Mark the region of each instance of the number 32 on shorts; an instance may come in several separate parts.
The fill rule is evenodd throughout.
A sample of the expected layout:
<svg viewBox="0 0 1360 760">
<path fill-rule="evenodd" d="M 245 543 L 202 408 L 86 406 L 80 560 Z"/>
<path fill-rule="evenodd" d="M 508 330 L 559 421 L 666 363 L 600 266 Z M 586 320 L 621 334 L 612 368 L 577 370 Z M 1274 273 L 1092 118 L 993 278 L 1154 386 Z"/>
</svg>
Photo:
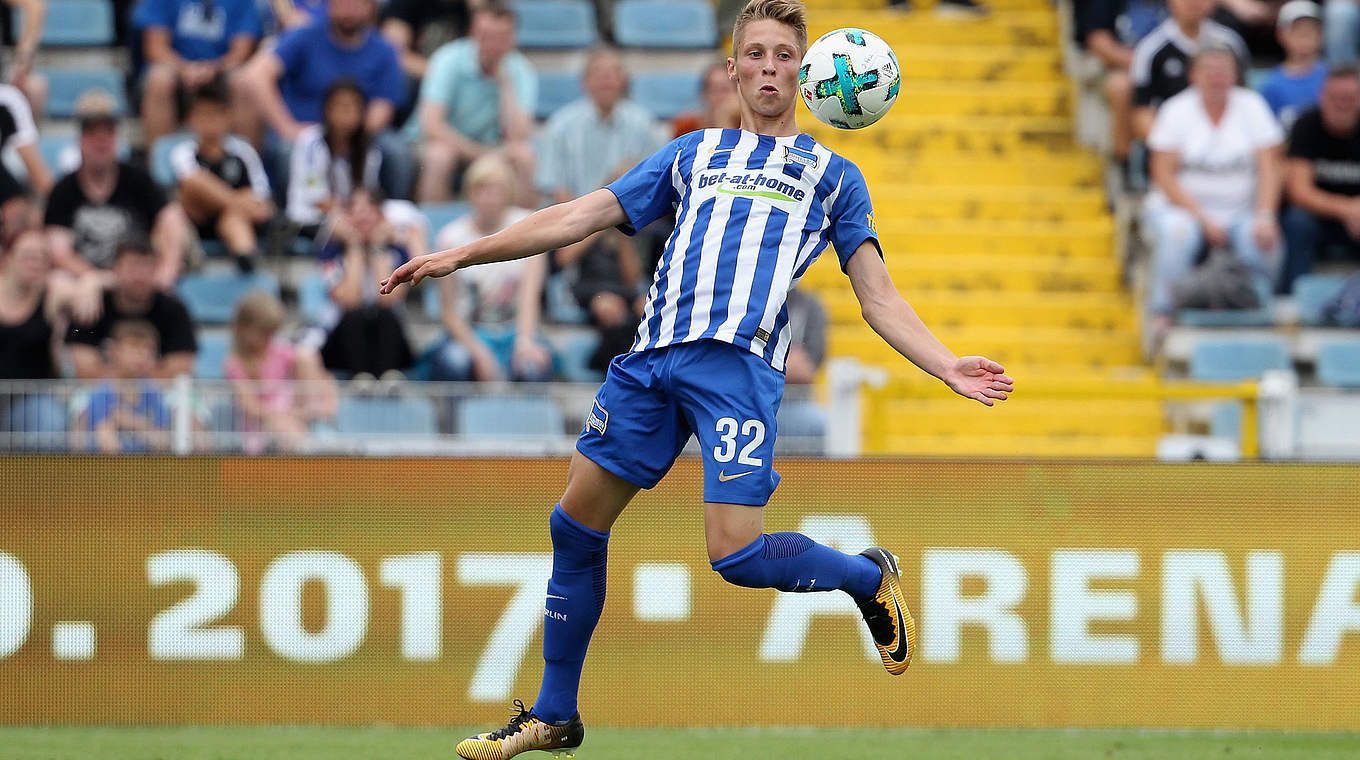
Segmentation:
<svg viewBox="0 0 1360 760">
<path fill-rule="evenodd" d="M 736 455 L 738 464 L 758 467 L 763 465 L 763 459 L 752 456 L 765 439 L 765 427 L 762 421 L 754 419 L 748 419 L 740 423 L 734 417 L 723 417 L 716 420 L 716 431 L 719 435 L 720 445 L 714 447 L 713 454 L 715 461 L 722 463 L 730 462 Z M 738 453 L 737 449 L 739 432 L 742 439 L 749 439 Z"/>
</svg>

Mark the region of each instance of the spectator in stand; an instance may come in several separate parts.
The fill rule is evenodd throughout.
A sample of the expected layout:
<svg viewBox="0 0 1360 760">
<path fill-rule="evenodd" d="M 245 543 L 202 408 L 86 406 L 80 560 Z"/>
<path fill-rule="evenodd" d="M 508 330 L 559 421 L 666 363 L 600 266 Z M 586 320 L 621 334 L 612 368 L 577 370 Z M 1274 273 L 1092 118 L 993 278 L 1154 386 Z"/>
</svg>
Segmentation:
<svg viewBox="0 0 1360 760">
<path fill-rule="evenodd" d="M 320 353 L 327 369 L 352 375 L 368 374 L 375 378 L 391 377 L 410 368 L 414 359 L 404 327 L 404 304 L 409 288 L 401 288 L 388 295 L 379 295 L 373 284 L 411 257 L 409 251 L 398 244 L 393 226 L 383 216 L 383 200 L 373 189 L 358 189 L 351 195 L 349 203 L 332 215 L 327 243 L 322 247 L 321 258 L 323 272 L 331 284 L 329 295 L 338 312 Z"/>
<path fill-rule="evenodd" d="M 576 268 L 573 294 L 598 333 L 599 343 L 586 366 L 604 373 L 614 357 L 629 350 L 645 306 L 646 285 L 638 247 L 633 239 L 613 229 L 597 233 L 578 243 L 559 249 L 554 259 L 562 269 Z"/>
<path fill-rule="evenodd" d="M 1081 74 L 1084 82 L 1099 83 L 1110 110 L 1111 122 L 1111 151 L 1115 159 L 1126 167 L 1133 138 L 1133 106 L 1134 86 L 1130 71 L 1134 55 L 1134 46 L 1167 17 L 1163 0 L 1089 0 L 1078 5 L 1076 23 L 1077 42 L 1085 51 Z"/>
<path fill-rule="evenodd" d="M 802 437 L 805 449 L 809 439 L 819 439 L 825 432 L 825 411 L 811 396 L 811 386 L 825 358 L 827 342 L 826 335 L 828 320 L 826 310 L 816 296 L 796 288 L 789 292 L 787 302 L 788 327 L 790 342 L 785 368 L 785 380 L 788 390 L 778 413 L 778 422 L 781 438 L 787 441 L 795 441 Z"/>
<path fill-rule="evenodd" d="M 362 90 L 353 80 L 341 77 L 328 86 L 323 103 L 323 120 L 321 124 L 309 125 L 302 130 L 292 149 L 286 212 L 289 220 L 303 227 L 305 234 L 312 238 L 328 213 L 344 205 L 355 189 L 378 187 L 382 157 L 369 134 L 362 127 L 367 102 Z"/>
<path fill-rule="evenodd" d="M 194 95 L 186 118 L 194 138 L 176 144 L 169 157 L 177 183 L 180 201 L 188 217 L 197 226 L 200 239 L 221 239 L 243 273 L 253 271 L 258 253 L 257 227 L 268 221 L 274 214 L 269 183 L 258 155 L 249 143 L 228 133 L 230 122 L 226 92 L 220 78 L 200 88 Z"/>
<path fill-rule="evenodd" d="M 1154 235 L 1150 308 L 1154 316 L 1154 335 L 1163 334 L 1170 325 L 1174 308 L 1172 285 L 1190 273 L 1204 244 L 1213 249 L 1230 249 L 1251 272 L 1259 293 L 1270 293 L 1283 259 L 1277 220 L 1282 174 L 1282 130 L 1263 99 L 1256 92 L 1235 85 L 1239 77 L 1234 49 L 1211 47 L 1199 52 L 1192 63 L 1191 88 L 1167 101 L 1158 112 L 1149 140 L 1152 189 L 1145 204 L 1143 227 Z"/>
<path fill-rule="evenodd" d="M 23 162 L 27 172 L 29 188 L 24 186 L 0 161 L 0 229 L 14 229 L 31 216 L 33 209 L 30 192 L 45 198 L 51 191 L 53 184 L 52 175 L 38 147 L 38 133 L 28 101 L 17 87 L 0 83 L 0 149 L 13 147 Z"/>
<path fill-rule="evenodd" d="M 1360 3 L 1355 0 L 1324 0 L 1324 22 L 1323 27 L 1325 38 L 1324 45 L 1325 55 L 1329 64 L 1336 65 L 1354 63 L 1360 50 Z"/>
<path fill-rule="evenodd" d="M 598 47 L 588 56 L 583 77 L 583 86 L 586 96 L 562 107 L 546 123 L 538 145 L 537 188 L 555 203 L 565 202 L 602 187 L 613 169 L 626 157 L 650 155 L 662 145 L 655 116 L 638 104 L 626 98 L 628 80 L 623 61 L 615 50 Z"/>
<path fill-rule="evenodd" d="M 149 147 L 158 138 L 177 130 L 185 95 L 234 70 L 249 58 L 262 36 L 262 24 L 255 0 L 142 0 L 134 14 L 134 25 L 142 29 L 143 53 L 148 64 L 142 83 L 142 120 L 144 142 Z"/>
<path fill-rule="evenodd" d="M 938 13 L 946 15 L 952 14 L 981 15 L 988 13 L 987 7 L 973 0 L 936 0 L 935 9 Z M 897 10 L 909 10 L 913 4 L 908 0 L 888 0 L 888 7 Z"/>
<path fill-rule="evenodd" d="M 452 196 L 461 171 L 476 159 L 490 152 L 503 151 L 515 172 L 516 202 L 533 208 L 533 152 L 529 142 L 533 126 L 532 115 L 537 98 L 537 78 L 528 60 L 514 48 L 516 19 L 513 11 L 498 0 L 489 0 L 474 12 L 469 37 L 445 44 L 432 54 L 421 89 L 416 117 L 423 142 L 421 168 L 417 196 L 421 202 L 448 201 Z"/>
<path fill-rule="evenodd" d="M 60 278 L 52 278 L 52 261 L 47 239 L 40 226 L 20 227 L 0 253 L 0 380 L 47 380 L 60 378 L 59 336 L 63 334 L 70 305 L 68 289 Z M 47 449 L 65 428 L 65 413 L 61 406 L 50 394 L 38 392 L 7 392 L 0 396 L 0 431 L 22 435 L 8 448 L 29 447 L 32 443 Z"/>
<path fill-rule="evenodd" d="M 334 417 L 337 399 L 334 381 L 324 368 L 319 355 L 313 350 L 298 347 L 276 337 L 286 318 L 285 306 L 268 291 L 258 290 L 244 296 L 237 304 L 232 323 L 232 347 L 225 364 L 225 377 L 232 382 L 238 414 L 237 428 L 248 433 L 244 447 L 247 453 L 256 454 L 269 450 L 298 451 L 312 423 Z"/>
<path fill-rule="evenodd" d="M 539 336 L 540 314 L 547 269 L 547 257 L 537 256 L 464 269 L 440 280 L 441 318 L 450 339 L 437 349 L 434 358 L 434 379 L 453 380 L 457 379 L 539 381 L 550 379 L 553 368 L 552 355 Z M 435 246 L 442 249 L 458 247 L 495 233 L 529 215 L 529 210 L 511 205 L 515 176 L 506 162 L 492 153 L 476 160 L 467 170 L 465 181 L 467 198 L 474 212 L 446 225 L 438 234 Z"/>
<path fill-rule="evenodd" d="M 716 61 L 706 69 L 701 90 L 702 107 L 700 111 L 679 114 L 672 120 L 673 136 L 677 137 L 699 129 L 712 128 L 739 128 L 740 117 L 735 84 L 727 72 L 727 65 L 725 61 Z"/>
<path fill-rule="evenodd" d="M 154 377 L 159 347 L 159 337 L 155 326 L 143 320 L 121 320 L 111 327 L 108 351 L 109 380 L 96 387 L 91 396 L 80 427 L 92 435 L 92 449 L 104 454 L 157 452 L 169 450 L 171 414 L 163 394 L 150 380 Z"/>
<path fill-rule="evenodd" d="M 1317 108 L 1303 114 L 1295 123 L 1291 132 L 1286 171 L 1286 189 L 1290 206 L 1283 216 L 1283 226 L 1288 252 L 1288 259 L 1281 285 L 1287 291 L 1298 276 L 1309 273 L 1317 259 L 1338 249 L 1350 260 L 1360 260 L 1360 73 L 1352 66 L 1334 68 L 1326 79 Z"/>
<path fill-rule="evenodd" d="M 384 161 L 391 175 L 387 186 L 404 196 L 409 190 L 405 169 L 409 163 L 400 139 L 384 139 L 394 114 L 407 98 L 407 86 L 396 52 L 373 27 L 376 11 L 376 0 L 329 0 L 326 23 L 304 26 L 283 35 L 274 48 L 260 51 L 233 81 L 235 89 L 254 110 L 248 121 L 262 118 L 275 135 L 264 147 L 272 166 L 281 175 L 287 171 L 287 153 L 307 125 L 322 122 L 325 94 L 332 83 L 345 76 L 359 84 L 367 99 L 363 127 L 384 153 Z"/>
<path fill-rule="evenodd" d="M 58 266 L 82 277 L 111 267 L 118 243 L 131 236 L 149 235 L 159 261 L 154 282 L 163 290 L 172 287 L 182 267 L 188 226 L 179 204 L 170 203 L 147 171 L 117 159 L 118 120 L 113 114 L 113 99 L 101 90 L 84 94 L 76 105 L 81 165 L 54 185 L 44 214 Z M 93 297 L 103 285 L 103 278 L 88 278 L 87 294 Z"/>
<path fill-rule="evenodd" d="M 1288 130 L 1299 114 L 1315 105 L 1327 74 L 1327 66 L 1320 58 L 1322 40 L 1321 11 L 1318 5 L 1310 0 L 1293 0 L 1281 8 L 1278 19 L 1278 38 L 1286 54 L 1284 62 L 1273 69 L 1260 87 L 1260 92 L 1284 127 Z"/>
<path fill-rule="evenodd" d="M 23 92 L 33 113 L 40 117 L 46 113 L 49 85 L 47 78 L 33 68 L 40 42 L 47 11 L 47 0 L 5 0 L 5 4 L 16 10 L 22 11 L 23 23 L 17 39 L 13 39 L 12 19 L 9 15 L 10 11 L 5 11 L 4 27 L 7 31 L 5 42 L 13 42 L 13 54 L 8 83 Z"/>
<path fill-rule="evenodd" d="M 1283 55 L 1277 41 L 1276 30 L 1276 16 L 1284 0 L 1218 0 L 1218 7 L 1214 13 L 1215 20 L 1232 29 L 1244 40 L 1252 56 L 1277 60 Z"/>
<path fill-rule="evenodd" d="M 178 298 L 159 289 L 157 279 L 157 255 L 144 238 L 130 238 L 117 245 L 112 264 L 111 285 L 102 291 L 97 318 L 91 321 L 80 320 L 78 313 L 65 337 L 78 378 L 90 379 L 110 377 L 111 369 L 101 351 L 115 324 L 128 319 L 148 322 L 156 330 L 159 356 L 149 375 L 159 378 L 170 378 L 183 374 L 192 374 L 197 348 L 193 323 L 185 306 Z"/>
<path fill-rule="evenodd" d="M 382 11 L 381 32 L 399 53 L 411 92 L 418 92 L 429 65 L 429 57 L 440 47 L 467 34 L 470 19 L 468 0 L 389 0 Z M 398 112 L 395 123 L 399 125 L 405 122 L 414 109 L 414 103 Z"/>
<path fill-rule="evenodd" d="M 1215 0 L 1167 0 L 1170 16 L 1135 46 L 1131 72 L 1134 88 L 1133 136 L 1137 139 L 1146 139 L 1151 131 L 1157 108 L 1164 102 L 1188 87 L 1191 60 L 1200 50 L 1212 47 L 1226 47 L 1236 55 L 1239 70 L 1248 65 L 1250 60 L 1245 43 L 1234 31 L 1208 18 L 1214 7 Z"/>
</svg>

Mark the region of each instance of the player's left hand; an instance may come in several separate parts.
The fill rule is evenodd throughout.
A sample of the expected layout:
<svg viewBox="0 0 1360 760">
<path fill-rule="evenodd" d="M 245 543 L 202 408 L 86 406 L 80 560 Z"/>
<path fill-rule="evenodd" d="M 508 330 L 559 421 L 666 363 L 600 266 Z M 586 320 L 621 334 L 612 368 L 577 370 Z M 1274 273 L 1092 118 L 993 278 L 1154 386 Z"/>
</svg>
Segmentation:
<svg viewBox="0 0 1360 760">
<path fill-rule="evenodd" d="M 999 363 L 980 356 L 965 356 L 957 359 L 947 371 L 942 379 L 952 390 L 962 396 L 976 400 L 988 406 L 993 406 L 996 401 L 1004 401 L 1014 389 L 1014 382 L 1012 378 L 1004 374 L 1004 369 Z"/>
</svg>

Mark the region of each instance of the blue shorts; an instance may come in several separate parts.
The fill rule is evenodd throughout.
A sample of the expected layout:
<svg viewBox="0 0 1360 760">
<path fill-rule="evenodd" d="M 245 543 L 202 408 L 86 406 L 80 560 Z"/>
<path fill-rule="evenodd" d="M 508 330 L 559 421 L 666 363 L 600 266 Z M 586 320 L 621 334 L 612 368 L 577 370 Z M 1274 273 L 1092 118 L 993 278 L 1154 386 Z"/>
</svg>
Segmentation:
<svg viewBox="0 0 1360 760">
<path fill-rule="evenodd" d="M 599 391 L 576 447 L 582 454 L 610 472 L 641 488 L 652 488 L 662 479 L 693 434 L 698 436 L 704 464 L 704 501 L 761 506 L 767 503 L 779 480 L 772 461 L 776 431 L 776 415 L 784 390 L 784 375 L 753 353 L 720 341 L 705 340 L 620 355 L 611 362 L 604 384 Z"/>
</svg>

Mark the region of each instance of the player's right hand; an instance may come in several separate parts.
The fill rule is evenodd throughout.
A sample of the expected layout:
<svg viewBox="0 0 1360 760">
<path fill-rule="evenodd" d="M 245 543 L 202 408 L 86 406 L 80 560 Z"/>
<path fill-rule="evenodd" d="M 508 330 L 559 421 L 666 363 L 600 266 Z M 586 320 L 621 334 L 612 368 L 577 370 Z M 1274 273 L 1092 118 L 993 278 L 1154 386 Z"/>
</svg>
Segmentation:
<svg viewBox="0 0 1360 760">
<path fill-rule="evenodd" d="M 385 295 L 390 293 L 402 284 L 408 282 L 413 286 L 417 284 L 426 277 L 442 277 L 454 272 L 458 268 L 455 253 L 458 249 L 449 249 L 416 257 L 397 268 L 393 273 L 380 282 L 380 294 Z"/>
</svg>

